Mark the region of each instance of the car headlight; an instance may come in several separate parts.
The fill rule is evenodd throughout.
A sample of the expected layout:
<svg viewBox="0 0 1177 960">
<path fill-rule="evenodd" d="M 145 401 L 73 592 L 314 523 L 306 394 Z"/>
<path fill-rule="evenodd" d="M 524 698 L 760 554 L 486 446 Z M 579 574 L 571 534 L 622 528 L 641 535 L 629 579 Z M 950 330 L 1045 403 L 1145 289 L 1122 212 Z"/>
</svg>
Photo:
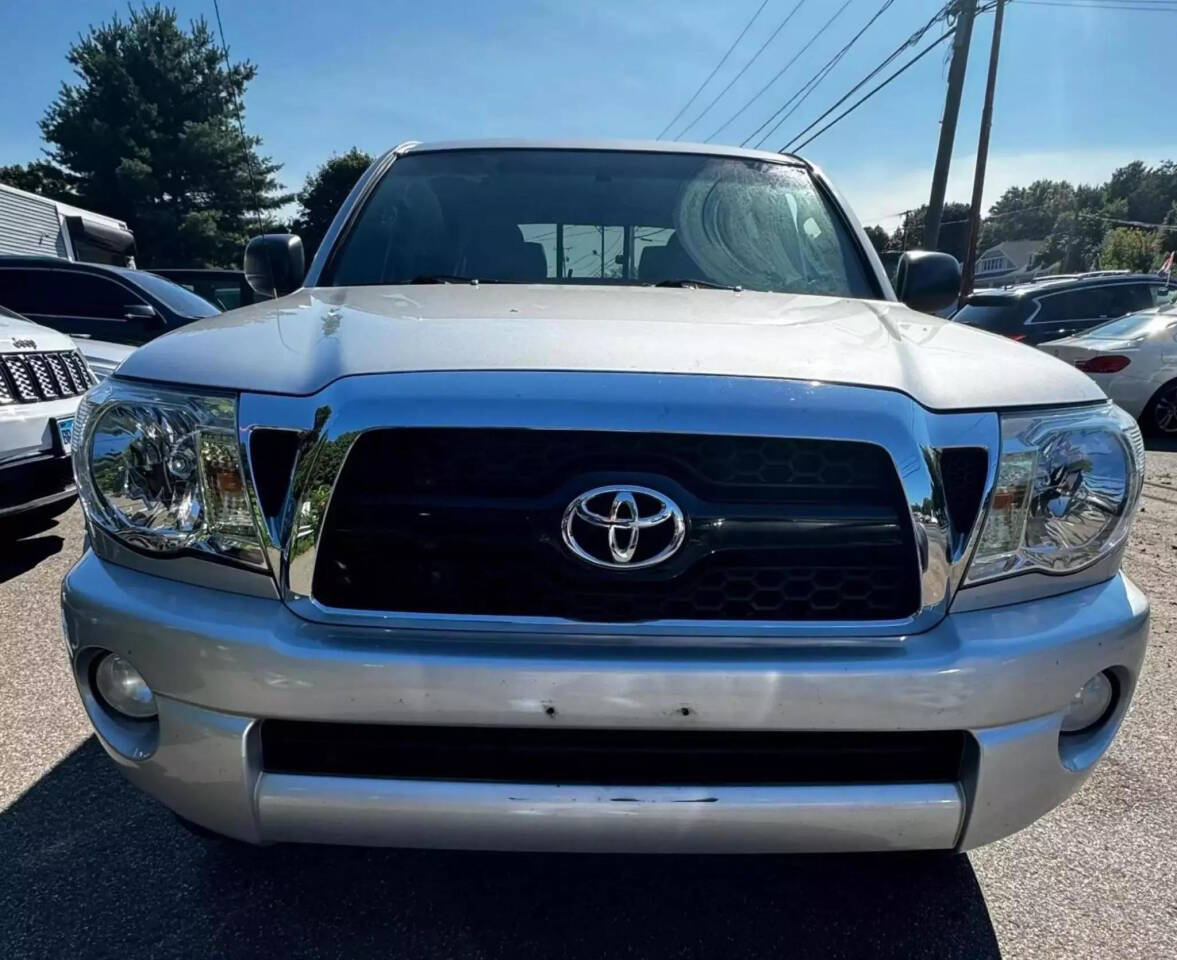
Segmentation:
<svg viewBox="0 0 1177 960">
<path fill-rule="evenodd" d="M 1101 407 L 1051 413 L 1002 416 L 1002 450 L 994 488 L 977 546 L 965 579 L 965 586 L 1027 571 L 1064 575 L 1086 567 L 1120 547 L 1128 534 L 1143 482 L 1144 448 L 1139 429 L 1130 415 L 1110 403 Z"/>
<path fill-rule="evenodd" d="M 162 554 L 198 551 L 263 568 L 265 562 L 248 494 L 237 435 L 236 397 L 228 394 L 187 391 L 110 379 L 91 390 L 79 407 L 75 422 L 74 472 L 88 519 L 121 541 L 137 549 Z"/>
</svg>

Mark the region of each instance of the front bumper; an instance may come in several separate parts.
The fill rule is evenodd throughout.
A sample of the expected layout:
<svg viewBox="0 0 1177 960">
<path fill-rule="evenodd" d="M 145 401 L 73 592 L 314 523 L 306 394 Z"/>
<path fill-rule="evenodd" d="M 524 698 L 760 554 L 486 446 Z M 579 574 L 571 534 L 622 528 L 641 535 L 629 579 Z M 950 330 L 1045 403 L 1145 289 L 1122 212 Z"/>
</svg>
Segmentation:
<svg viewBox="0 0 1177 960">
<path fill-rule="evenodd" d="M 13 404 L 0 406 L 0 518 L 51 505 L 76 495 L 69 455 L 63 448 L 54 425 L 57 420 L 75 416 L 80 397 L 75 396 L 33 404 Z"/>
<path fill-rule="evenodd" d="M 189 820 L 250 842 L 290 841 L 497 849 L 760 852 L 973 848 L 1025 827 L 1075 791 L 1110 743 L 1131 699 L 1144 654 L 1148 624 L 1148 601 L 1123 575 L 1071 593 L 999 608 L 954 614 L 901 644 L 863 649 L 797 645 L 770 651 L 748 647 L 642 648 L 626 644 L 546 645 L 532 637 L 426 636 L 409 629 L 318 624 L 302 620 L 279 602 L 167 581 L 112 564 L 87 552 L 63 582 L 63 622 L 82 699 L 108 752 L 132 781 Z M 267 718 L 362 723 L 674 730 L 900 731 L 959 730 L 969 733 L 966 761 L 956 783 L 818 784 L 727 786 L 554 785 L 291 774 L 264 770 L 258 721 Z M 159 721 L 148 738 L 115 724 L 90 693 L 86 664 L 96 648 L 129 657 L 158 695 Z M 1060 750 L 1059 726 L 1068 699 L 1091 675 L 1113 669 L 1120 691 L 1114 712 L 1096 732 Z"/>
</svg>

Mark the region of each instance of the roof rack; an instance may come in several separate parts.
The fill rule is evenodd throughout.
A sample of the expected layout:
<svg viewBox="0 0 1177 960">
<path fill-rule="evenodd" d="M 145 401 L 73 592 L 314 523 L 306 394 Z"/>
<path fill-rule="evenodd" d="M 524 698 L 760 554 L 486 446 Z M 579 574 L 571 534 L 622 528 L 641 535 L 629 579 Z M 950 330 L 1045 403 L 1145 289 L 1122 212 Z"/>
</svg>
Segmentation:
<svg viewBox="0 0 1177 960">
<path fill-rule="evenodd" d="M 1057 274 L 1043 274 L 1014 283 L 1003 285 L 1002 289 L 1010 289 L 1022 286 L 1030 286 L 1047 282 L 1078 280 L 1115 276 L 1151 276 L 1147 274 L 1139 274 L 1138 272 L 1126 269 L 1117 269 L 1115 270 L 1099 270 L 1073 273 Z"/>
</svg>

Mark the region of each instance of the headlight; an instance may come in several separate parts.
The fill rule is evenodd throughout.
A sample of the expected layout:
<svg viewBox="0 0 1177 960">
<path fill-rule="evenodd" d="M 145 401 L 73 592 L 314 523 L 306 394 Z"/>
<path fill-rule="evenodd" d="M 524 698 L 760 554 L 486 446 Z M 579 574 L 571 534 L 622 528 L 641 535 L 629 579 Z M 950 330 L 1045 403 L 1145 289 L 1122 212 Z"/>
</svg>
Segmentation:
<svg viewBox="0 0 1177 960">
<path fill-rule="evenodd" d="M 234 395 L 189 392 L 110 379 L 95 387 L 80 404 L 75 423 L 75 476 L 86 513 L 95 524 L 129 545 L 153 553 L 203 552 L 263 567 L 264 559 L 247 491 L 237 436 L 236 401 Z"/>
<path fill-rule="evenodd" d="M 1002 417 L 1002 447 L 994 491 L 976 549 L 964 583 L 968 585 L 1026 571 L 1065 574 L 1085 567 L 1119 547 L 1127 536 L 1143 482 L 1144 447 L 1136 422 L 1124 411 L 1110 404 L 1101 407 L 1047 414 Z"/>
</svg>

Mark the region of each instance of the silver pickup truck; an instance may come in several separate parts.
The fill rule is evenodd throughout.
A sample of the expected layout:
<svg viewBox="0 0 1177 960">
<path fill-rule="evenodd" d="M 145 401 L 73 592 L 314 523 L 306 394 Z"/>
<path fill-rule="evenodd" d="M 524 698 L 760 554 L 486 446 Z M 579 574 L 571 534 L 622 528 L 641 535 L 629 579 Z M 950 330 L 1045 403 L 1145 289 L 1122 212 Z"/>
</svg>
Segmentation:
<svg viewBox="0 0 1177 960">
<path fill-rule="evenodd" d="M 729 852 L 968 849 L 1020 830 L 1076 791 L 1114 738 L 1138 681 L 1148 630 L 1148 601 L 1118 569 L 1142 484 L 1143 448 L 1137 427 L 1087 376 L 1040 352 L 927 314 L 956 297 L 960 268 L 945 254 L 906 253 L 893 290 L 858 223 L 819 170 L 793 156 L 681 144 L 481 142 L 399 146 L 377 161 L 354 188 L 304 276 L 301 242 L 286 234 L 254 238 L 245 256 L 251 284 L 279 298 L 201 321 L 145 345 L 88 395 L 77 416 L 75 464 L 90 546 L 63 583 L 63 615 L 71 669 L 100 741 L 125 774 L 197 830 L 244 840 L 507 849 Z"/>
</svg>

